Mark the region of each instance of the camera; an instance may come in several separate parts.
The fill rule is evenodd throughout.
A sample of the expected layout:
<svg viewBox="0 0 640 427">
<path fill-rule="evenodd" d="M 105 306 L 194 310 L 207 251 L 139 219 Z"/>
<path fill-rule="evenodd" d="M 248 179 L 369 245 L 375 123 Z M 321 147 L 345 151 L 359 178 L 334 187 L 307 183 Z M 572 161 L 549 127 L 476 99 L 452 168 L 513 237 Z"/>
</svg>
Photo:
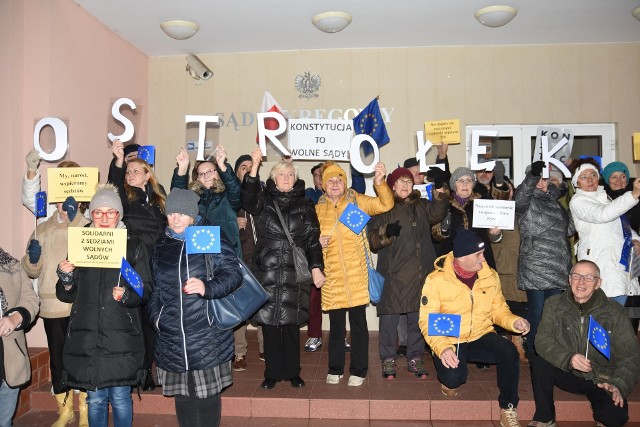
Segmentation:
<svg viewBox="0 0 640 427">
<path fill-rule="evenodd" d="M 194 79 L 201 80 L 207 80 L 212 77 L 214 73 L 196 56 L 190 53 L 186 58 L 187 62 L 186 70 Z"/>
</svg>

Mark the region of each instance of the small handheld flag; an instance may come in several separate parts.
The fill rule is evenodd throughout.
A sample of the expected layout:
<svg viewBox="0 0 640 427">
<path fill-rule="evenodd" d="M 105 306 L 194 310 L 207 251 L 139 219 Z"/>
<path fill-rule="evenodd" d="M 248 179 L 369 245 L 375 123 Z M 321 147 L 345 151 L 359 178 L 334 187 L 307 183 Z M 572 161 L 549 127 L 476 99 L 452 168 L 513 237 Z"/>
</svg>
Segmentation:
<svg viewBox="0 0 640 427">
<path fill-rule="evenodd" d="M 220 234 L 220 226 L 192 226 L 186 228 L 186 250 L 187 254 L 208 253 L 221 253 Z"/>
<path fill-rule="evenodd" d="M 41 191 L 36 193 L 35 200 L 35 213 L 36 217 L 47 217 L 47 194 L 45 191 Z"/>
<path fill-rule="evenodd" d="M 366 134 L 372 137 L 379 148 L 390 142 L 390 139 L 383 119 L 380 110 L 378 103 L 378 97 L 375 97 L 353 120 L 355 134 Z M 370 154 L 373 150 L 367 143 L 363 147 L 364 154 L 366 155 Z"/>
<path fill-rule="evenodd" d="M 139 275 L 123 256 L 120 273 L 129 284 L 136 292 L 141 298 L 143 295 L 144 287 L 142 279 Z"/>
<path fill-rule="evenodd" d="M 138 150 L 138 158 L 147 162 L 147 164 L 151 165 L 155 164 L 155 146 L 151 145 L 147 145 L 149 146 L 140 146 Z"/>
<path fill-rule="evenodd" d="M 428 317 L 428 336 L 441 336 L 460 337 L 461 315 L 456 314 L 430 313 Z"/>
<path fill-rule="evenodd" d="M 359 234 L 366 225 L 371 218 L 368 214 L 361 210 L 353 203 L 349 203 L 338 220 L 355 233 Z"/>
<path fill-rule="evenodd" d="M 608 359 L 610 359 L 610 354 L 611 348 L 610 341 L 610 337 L 607 331 L 591 316 L 590 317 L 588 331 L 589 329 L 589 342 L 601 353 Z"/>
</svg>

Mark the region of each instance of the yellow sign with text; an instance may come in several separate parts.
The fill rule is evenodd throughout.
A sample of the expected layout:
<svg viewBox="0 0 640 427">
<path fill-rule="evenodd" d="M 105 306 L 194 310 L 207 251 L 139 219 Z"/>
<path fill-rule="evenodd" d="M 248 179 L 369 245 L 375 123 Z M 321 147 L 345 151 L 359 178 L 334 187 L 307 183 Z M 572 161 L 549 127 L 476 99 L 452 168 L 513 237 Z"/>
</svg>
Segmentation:
<svg viewBox="0 0 640 427">
<path fill-rule="evenodd" d="M 122 257 L 126 257 L 127 230 L 123 228 L 119 229 L 105 228 L 107 229 L 88 227 L 68 227 L 68 260 L 76 267 L 121 268 Z"/>
<path fill-rule="evenodd" d="M 634 161 L 640 161 L 640 132 L 634 132 L 633 135 L 633 153 Z"/>
<path fill-rule="evenodd" d="M 95 167 L 72 167 L 70 168 L 50 168 L 47 170 L 48 176 L 48 202 L 64 202 L 69 196 L 73 196 L 78 202 L 89 202 L 95 193 L 98 182 L 99 169 Z"/>
<path fill-rule="evenodd" d="M 425 138 L 427 139 L 435 145 L 439 145 L 440 143 L 455 144 L 459 144 L 461 141 L 459 119 L 450 120 L 428 121 L 424 123 L 425 133 Z"/>
</svg>

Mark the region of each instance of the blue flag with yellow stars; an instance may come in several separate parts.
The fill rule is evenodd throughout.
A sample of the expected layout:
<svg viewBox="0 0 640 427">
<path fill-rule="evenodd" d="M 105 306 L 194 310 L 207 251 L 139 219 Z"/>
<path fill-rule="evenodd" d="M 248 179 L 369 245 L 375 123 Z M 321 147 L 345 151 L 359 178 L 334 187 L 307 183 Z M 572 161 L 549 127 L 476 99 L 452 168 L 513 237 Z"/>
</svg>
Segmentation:
<svg viewBox="0 0 640 427">
<path fill-rule="evenodd" d="M 607 331 L 591 316 L 590 317 L 588 331 L 589 329 L 589 342 L 608 359 L 610 359 L 610 352 L 611 348 L 610 341 L 610 337 Z"/>
<path fill-rule="evenodd" d="M 378 103 L 378 99 L 376 96 L 353 120 L 355 134 L 366 134 L 372 137 L 379 148 L 390 142 L 390 139 L 383 119 L 380 110 Z M 365 155 L 372 153 L 373 149 L 367 144 L 363 144 L 363 150 Z"/>
<path fill-rule="evenodd" d="M 360 233 L 370 219 L 371 218 L 368 214 L 361 210 L 355 205 L 353 203 L 349 203 L 338 220 L 355 233 L 360 235 Z"/>
<path fill-rule="evenodd" d="M 137 157 L 145 161 L 150 165 L 155 164 L 155 146 L 151 145 L 147 146 L 140 146 L 138 150 L 138 154 Z"/>
<path fill-rule="evenodd" d="M 192 226 L 186 228 L 186 250 L 187 254 L 208 253 L 221 253 L 220 232 L 220 226 Z"/>
<path fill-rule="evenodd" d="M 128 262 L 123 256 L 120 273 L 122 276 L 136 292 L 141 298 L 143 295 L 144 287 L 143 282 L 140 276 Z"/>
<path fill-rule="evenodd" d="M 36 217 L 47 217 L 47 194 L 44 190 L 36 193 L 35 198 L 35 213 Z"/>
<path fill-rule="evenodd" d="M 461 315 L 456 314 L 430 313 L 428 317 L 428 336 L 441 336 L 460 337 Z"/>
</svg>

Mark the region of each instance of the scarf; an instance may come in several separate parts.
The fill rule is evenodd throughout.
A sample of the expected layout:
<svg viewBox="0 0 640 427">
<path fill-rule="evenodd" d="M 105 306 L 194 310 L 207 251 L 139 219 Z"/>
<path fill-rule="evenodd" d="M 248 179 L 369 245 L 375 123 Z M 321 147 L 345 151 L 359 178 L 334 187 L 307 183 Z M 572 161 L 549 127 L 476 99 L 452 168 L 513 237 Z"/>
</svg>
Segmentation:
<svg viewBox="0 0 640 427">
<path fill-rule="evenodd" d="M 631 227 L 626 215 L 622 215 L 620 218 L 621 222 L 624 241 L 622 248 L 621 255 L 619 263 L 625 267 L 625 271 L 628 272 L 629 271 L 630 263 L 631 252 L 633 247 L 631 236 Z"/>
</svg>

